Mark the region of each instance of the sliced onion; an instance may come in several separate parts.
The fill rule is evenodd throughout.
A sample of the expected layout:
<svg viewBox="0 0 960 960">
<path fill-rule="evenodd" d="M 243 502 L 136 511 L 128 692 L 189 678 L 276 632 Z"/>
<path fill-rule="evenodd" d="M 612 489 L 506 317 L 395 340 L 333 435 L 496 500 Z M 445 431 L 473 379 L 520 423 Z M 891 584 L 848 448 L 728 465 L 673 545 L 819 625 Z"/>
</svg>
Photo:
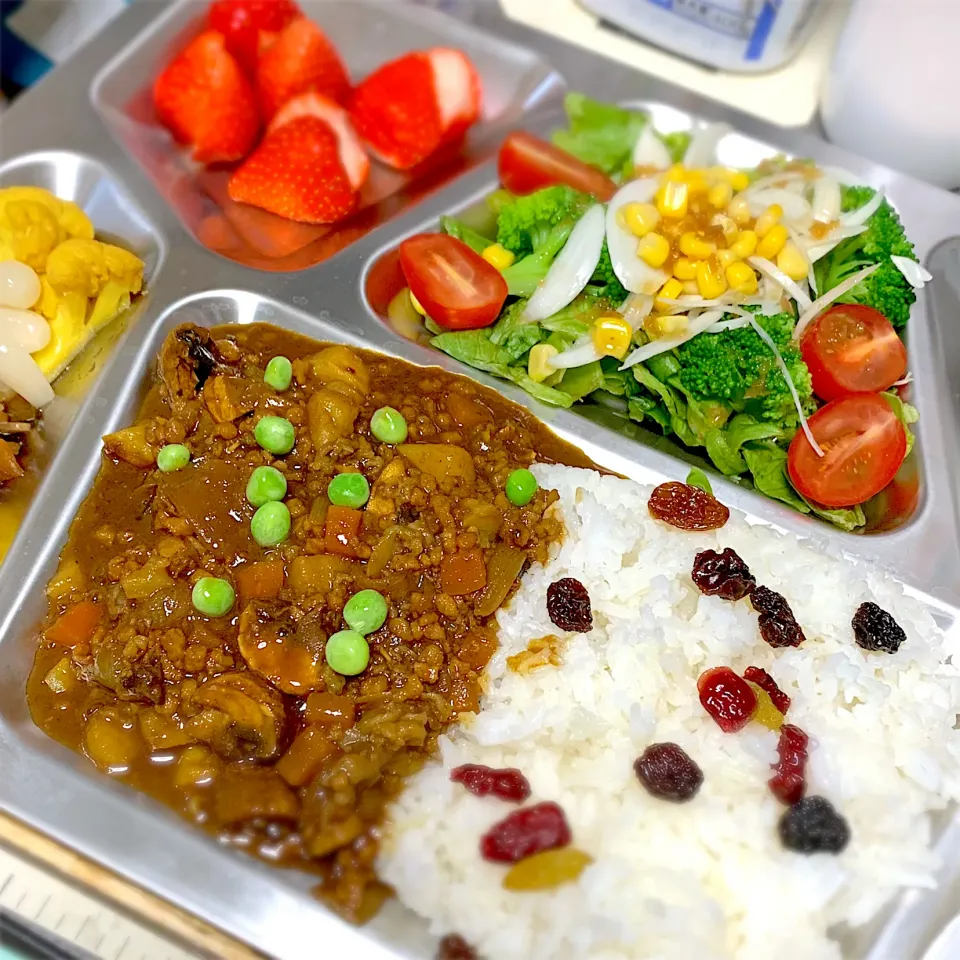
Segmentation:
<svg viewBox="0 0 960 960">
<path fill-rule="evenodd" d="M 817 456 L 822 458 L 825 454 L 817 443 L 807 422 L 797 390 L 781 354 L 774 341 L 756 320 L 751 316 L 748 321 L 760 338 L 764 341 L 774 354 L 781 372 L 784 377 L 798 413 L 802 429 Z"/>
<path fill-rule="evenodd" d="M 731 305 L 738 302 L 733 294 L 727 293 L 720 297 L 712 299 L 705 299 L 696 295 L 683 295 L 677 299 L 665 298 L 657 298 L 658 309 L 665 308 L 664 312 L 669 314 L 686 313 L 695 309 L 700 309 Z"/>
<path fill-rule="evenodd" d="M 746 259 L 749 264 L 781 286 L 796 302 L 801 311 L 810 306 L 811 300 L 801 287 L 774 264 L 765 258 L 756 256 L 752 256 Z"/>
<path fill-rule="evenodd" d="M 0 381 L 21 396 L 34 407 L 41 408 L 53 399 L 54 392 L 36 362 L 24 348 L 18 345 L 7 343 L 0 343 Z"/>
<path fill-rule="evenodd" d="M 627 369 L 638 363 L 643 362 L 662 353 L 672 350 L 702 333 L 723 317 L 725 310 L 708 310 L 689 323 L 685 332 L 674 337 L 659 338 L 637 348 L 630 354 L 626 358 L 620 369 Z"/>
<path fill-rule="evenodd" d="M 841 211 L 841 196 L 840 185 L 836 178 L 828 175 L 824 175 L 814 181 L 811 207 L 814 220 L 823 223 L 831 223 L 839 218 Z"/>
<path fill-rule="evenodd" d="M 651 167 L 659 170 L 666 169 L 672 165 L 672 159 L 664 143 L 655 132 L 651 123 L 646 123 L 641 130 L 633 150 L 632 159 L 634 168 Z"/>
<path fill-rule="evenodd" d="M 717 146 L 720 140 L 732 131 L 732 127 L 725 123 L 709 123 L 697 128 L 694 132 L 683 159 L 683 164 L 688 168 L 708 167 L 715 163 Z"/>
<path fill-rule="evenodd" d="M 783 312 L 782 304 L 778 301 L 767 299 L 755 299 L 743 301 L 743 306 L 755 306 L 759 308 L 755 313 L 765 316 L 773 316 Z"/>
<path fill-rule="evenodd" d="M 564 369 L 578 367 L 599 359 L 601 355 L 596 348 L 591 337 L 588 336 L 579 340 L 569 348 L 550 359 L 550 365 L 556 369 Z"/>
<path fill-rule="evenodd" d="M 0 306 L 0 342 L 19 345 L 29 352 L 33 353 L 46 347 L 50 340 L 51 333 L 49 324 L 43 316 L 33 311 Z"/>
<path fill-rule="evenodd" d="M 811 217 L 811 206 L 803 196 L 782 188 L 770 188 L 765 190 L 749 193 L 748 199 L 751 215 L 757 217 L 773 204 L 779 205 L 783 210 L 785 220 L 800 221 Z"/>
<path fill-rule="evenodd" d="M 843 214 L 839 218 L 840 223 L 846 226 L 857 226 L 866 223 L 873 214 L 879 209 L 885 198 L 884 191 L 881 186 L 874 194 L 864 205 L 857 209 Z"/>
<path fill-rule="evenodd" d="M 879 264 L 874 264 L 859 271 L 818 298 L 801 314 L 793 333 L 793 340 L 799 340 L 807 326 L 828 306 L 852 289 L 868 276 L 878 269 Z"/>
<path fill-rule="evenodd" d="M 545 319 L 567 306 L 580 294 L 595 272 L 600 259 L 604 237 L 604 213 L 602 205 L 596 203 L 588 210 L 575 226 L 563 248 L 549 269 L 545 278 L 528 302 L 524 315 L 527 320 L 537 321 Z"/>
<path fill-rule="evenodd" d="M 891 255 L 891 260 L 911 286 L 918 289 L 923 287 L 925 283 L 933 279 L 932 274 L 916 261 L 910 258 L 897 255 Z"/>
<path fill-rule="evenodd" d="M 901 386 L 905 386 L 913 382 L 914 378 L 912 372 L 908 372 L 903 378 L 899 380 L 894 382 L 891 386 L 896 387 Z"/>
<path fill-rule="evenodd" d="M 632 294 L 622 306 L 619 311 L 630 324 L 635 331 L 650 313 L 655 299 L 652 295 L 640 294 Z"/>
<path fill-rule="evenodd" d="M 652 268 L 637 256 L 637 238 L 618 222 L 617 214 L 621 207 L 630 202 L 646 203 L 653 199 L 659 184 L 658 179 L 651 177 L 632 181 L 620 189 L 608 204 L 606 216 L 606 237 L 614 273 L 625 288 L 634 293 L 655 294 L 670 276 L 664 271 Z"/>
<path fill-rule="evenodd" d="M 722 320 L 715 323 L 705 332 L 711 334 L 740 329 L 745 327 L 750 326 L 749 314 L 745 312 L 744 313 L 728 320 Z"/>
<path fill-rule="evenodd" d="M 867 231 L 868 227 L 864 225 L 850 227 L 837 227 L 828 235 L 830 239 L 823 242 L 816 242 L 806 241 L 805 249 L 808 257 L 814 263 L 831 252 L 842 240 L 858 235 Z"/>
</svg>

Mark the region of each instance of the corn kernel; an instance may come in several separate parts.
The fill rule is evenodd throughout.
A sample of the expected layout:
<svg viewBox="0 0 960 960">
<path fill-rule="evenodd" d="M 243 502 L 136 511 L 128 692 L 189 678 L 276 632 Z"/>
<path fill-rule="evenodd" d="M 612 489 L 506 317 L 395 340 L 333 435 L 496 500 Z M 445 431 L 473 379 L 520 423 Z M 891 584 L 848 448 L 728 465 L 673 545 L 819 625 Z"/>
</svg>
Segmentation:
<svg viewBox="0 0 960 960">
<path fill-rule="evenodd" d="M 698 195 L 708 193 L 709 189 L 709 184 L 701 171 L 692 171 L 688 176 L 686 180 L 690 195 Z"/>
<path fill-rule="evenodd" d="M 780 270 L 793 280 L 800 281 L 808 278 L 808 266 L 807 259 L 793 241 L 788 241 L 777 256 L 776 264 Z"/>
<path fill-rule="evenodd" d="M 542 382 L 556 370 L 551 363 L 552 358 L 558 355 L 558 350 L 555 346 L 545 343 L 540 343 L 531 348 L 528 360 L 528 374 L 532 380 L 538 383 Z"/>
<path fill-rule="evenodd" d="M 663 310 L 667 309 L 669 305 L 664 303 L 663 300 L 672 300 L 677 299 L 682 291 L 682 285 L 680 280 L 673 278 L 669 278 L 664 284 L 658 292 L 654 304 L 654 309 Z"/>
<path fill-rule="evenodd" d="M 735 241 L 730 244 L 730 250 L 742 259 L 752 256 L 756 251 L 758 240 L 756 233 L 751 230 L 745 230 L 740 232 Z"/>
<path fill-rule="evenodd" d="M 759 238 L 764 238 L 779 221 L 783 214 L 782 207 L 778 204 L 772 204 L 758 217 L 754 228 L 756 233 Z"/>
<path fill-rule="evenodd" d="M 422 316 L 426 317 L 427 313 L 413 293 L 412 290 L 408 290 L 411 303 L 415 311 Z"/>
<path fill-rule="evenodd" d="M 509 267 L 514 263 L 516 258 L 514 253 L 508 250 L 498 243 L 485 247 L 482 253 L 483 258 L 498 270 L 504 270 Z"/>
<path fill-rule="evenodd" d="M 688 207 L 689 189 L 687 184 L 667 180 L 658 190 L 655 197 L 657 209 L 662 216 L 679 219 L 686 216 Z"/>
<path fill-rule="evenodd" d="M 686 231 L 681 236 L 679 242 L 679 248 L 683 254 L 693 259 L 701 260 L 706 259 L 716 251 L 716 244 L 704 240 L 692 231 Z"/>
<path fill-rule="evenodd" d="M 664 175 L 664 182 L 669 181 L 680 183 L 686 182 L 688 171 L 682 163 L 676 163 L 669 168 Z"/>
<path fill-rule="evenodd" d="M 781 224 L 775 224 L 759 242 L 757 246 L 757 255 L 766 259 L 771 260 L 778 255 L 785 245 L 789 236 L 786 228 Z"/>
<path fill-rule="evenodd" d="M 708 259 L 698 262 L 696 282 L 700 295 L 706 299 L 714 299 L 726 292 L 728 285 L 722 268 L 715 255 Z"/>
<path fill-rule="evenodd" d="M 734 191 L 739 192 L 746 189 L 749 185 L 750 181 L 748 175 L 741 171 L 731 171 L 730 178 L 731 185 Z"/>
<path fill-rule="evenodd" d="M 736 196 L 730 203 L 727 208 L 727 213 L 734 221 L 737 225 L 744 226 L 749 224 L 752 218 L 748 201 L 742 197 Z"/>
<path fill-rule="evenodd" d="M 683 294 L 694 296 L 699 296 L 699 290 L 695 279 L 693 280 L 684 281 L 682 285 L 682 290 Z"/>
<path fill-rule="evenodd" d="M 673 273 L 674 277 L 682 281 L 695 279 L 696 275 L 696 263 L 687 257 L 681 256 L 674 262 Z"/>
<path fill-rule="evenodd" d="M 685 315 L 678 315 L 659 314 L 648 316 L 644 321 L 644 329 L 653 339 L 671 336 L 675 336 L 686 331 L 688 323 Z"/>
<path fill-rule="evenodd" d="M 593 324 L 592 335 L 593 342 L 598 352 L 605 356 L 611 356 L 621 359 L 625 356 L 631 342 L 633 330 L 628 321 L 620 315 L 599 317 Z"/>
<path fill-rule="evenodd" d="M 639 241 L 637 252 L 638 257 L 650 266 L 656 268 L 662 267 L 670 253 L 670 246 L 667 240 L 661 235 L 655 232 L 650 232 Z"/>
<path fill-rule="evenodd" d="M 738 261 L 725 268 L 725 277 L 731 288 L 740 294 L 749 296 L 757 292 L 758 286 L 756 273 L 748 264 Z"/>
<path fill-rule="evenodd" d="M 725 209 L 732 199 L 733 195 L 733 188 L 728 182 L 721 182 L 715 184 L 708 192 L 707 200 L 714 207 L 718 209 Z"/>
<path fill-rule="evenodd" d="M 719 249 L 716 254 L 718 260 L 724 269 L 740 259 L 732 249 Z"/>
<path fill-rule="evenodd" d="M 622 209 L 624 224 L 629 231 L 640 239 L 656 228 L 662 218 L 654 204 L 633 202 L 625 205 Z"/>
</svg>

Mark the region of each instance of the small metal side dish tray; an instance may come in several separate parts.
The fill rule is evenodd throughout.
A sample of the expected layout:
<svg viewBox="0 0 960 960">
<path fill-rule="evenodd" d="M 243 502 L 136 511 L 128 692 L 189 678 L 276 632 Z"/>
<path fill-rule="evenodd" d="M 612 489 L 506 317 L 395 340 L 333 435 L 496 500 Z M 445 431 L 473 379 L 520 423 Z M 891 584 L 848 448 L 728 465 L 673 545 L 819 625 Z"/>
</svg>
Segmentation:
<svg viewBox="0 0 960 960">
<path fill-rule="evenodd" d="M 608 100 L 629 101 L 652 111 L 659 129 L 682 129 L 702 120 L 726 120 L 734 129 L 718 148 L 730 164 L 751 164 L 781 151 L 846 168 L 874 186 L 883 185 L 934 280 L 918 293 L 909 335 L 921 484 L 920 502 L 912 517 L 894 531 L 853 536 L 802 516 L 720 477 L 713 482 L 719 499 L 757 519 L 817 541 L 831 551 L 877 562 L 923 598 L 946 629 L 960 628 L 960 199 L 836 149 L 806 134 L 769 126 L 508 22 L 491 3 L 474 17 L 484 29 L 425 10 L 372 0 L 306 0 L 302 8 L 331 34 L 356 75 L 403 51 L 438 44 L 462 47 L 473 57 L 486 85 L 489 106 L 459 166 L 427 183 L 407 185 L 382 205 L 353 242 L 302 260 L 251 267 L 210 250 L 197 237 L 206 199 L 167 137 L 162 138 L 137 113 L 158 65 L 196 28 L 200 7 L 186 0 L 172 6 L 135 3 L 102 34 L 15 104 L 0 121 L 0 185 L 36 184 L 83 205 L 102 234 L 120 238 L 146 261 L 146 291 L 102 364 L 94 364 L 76 396 L 83 404 L 47 471 L 0 575 L 0 809 L 271 957 L 302 958 L 322 947 L 324 956 L 431 957 L 436 947 L 421 922 L 393 902 L 366 928 L 351 927 L 309 895 L 313 878 L 269 867 L 220 846 L 157 803 L 108 778 L 33 727 L 24 690 L 34 653 L 35 629 L 46 608 L 44 587 L 55 568 L 70 524 L 98 473 L 101 436 L 132 420 L 164 336 L 178 323 L 219 324 L 273 323 L 316 338 L 372 348 L 424 366 L 436 365 L 478 380 L 526 406 L 599 464 L 646 483 L 685 478 L 688 468 L 665 444 L 623 434 L 598 411 L 574 412 L 544 407 L 520 391 L 395 334 L 365 299 L 365 278 L 379 256 L 413 233 L 434 228 L 440 215 L 468 207 L 496 186 L 496 148 L 506 130 L 521 127 L 543 133 L 559 123 L 563 89 L 576 88 Z M 876 925 L 843 936 L 845 955 L 866 960 L 920 960 L 960 907 L 960 813 L 945 815 L 938 842 L 944 865 L 937 890 L 904 895 Z"/>
</svg>

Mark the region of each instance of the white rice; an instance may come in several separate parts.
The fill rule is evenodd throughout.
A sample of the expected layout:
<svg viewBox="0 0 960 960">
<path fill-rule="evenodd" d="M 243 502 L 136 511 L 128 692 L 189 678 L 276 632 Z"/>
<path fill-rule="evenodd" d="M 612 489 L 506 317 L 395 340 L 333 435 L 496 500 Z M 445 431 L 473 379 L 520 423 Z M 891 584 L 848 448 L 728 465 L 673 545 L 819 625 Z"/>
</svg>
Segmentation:
<svg viewBox="0 0 960 960">
<path fill-rule="evenodd" d="M 489 687 L 478 716 L 442 739 L 440 757 L 415 777 L 395 804 L 378 868 L 405 904 L 427 919 L 434 934 L 458 933 L 490 960 L 591 957 L 689 960 L 841 957 L 840 946 L 826 932 L 834 923 L 864 924 L 903 886 L 930 887 L 935 862 L 928 814 L 960 797 L 960 733 L 953 728 L 960 705 L 960 673 L 944 662 L 951 651 L 927 609 L 882 571 L 825 555 L 735 513 L 721 531 L 686 534 L 651 519 L 647 507 L 651 488 L 584 470 L 538 465 L 539 483 L 558 490 L 568 534 L 547 567 L 529 570 L 516 597 L 499 615 L 501 647 L 488 668 Z M 705 668 L 719 665 L 765 667 L 793 700 L 787 718 L 811 735 L 807 793 L 826 796 L 849 822 L 853 839 L 842 854 L 799 855 L 782 848 L 775 826 L 784 809 L 768 789 L 778 736 L 753 722 L 737 734 L 724 734 L 698 702 L 696 679 Z M 522 769 L 531 783 L 534 801 L 553 800 L 562 806 L 572 827 L 574 845 L 595 859 L 576 882 L 549 892 L 516 893 L 501 887 L 507 867 L 482 861 L 479 837 L 516 807 L 493 798 L 479 799 L 449 780 L 450 769 L 466 762 Z M 786 596 L 807 636 L 802 647 L 773 650 L 762 639 L 749 601 L 735 603 L 700 595 L 689 577 L 696 551 L 734 547 L 760 582 Z M 565 575 L 582 581 L 591 597 L 595 625 L 589 634 L 566 635 L 561 665 L 521 675 L 507 669 L 506 658 L 525 649 L 530 640 L 558 632 L 546 613 L 546 587 Z M 678 742 L 702 769 L 705 782 L 693 801 L 676 805 L 652 797 L 638 784 L 632 764 L 650 742 Z M 896 655 L 864 651 L 854 643 L 850 617 L 868 599 L 894 614 L 908 636 Z"/>
</svg>

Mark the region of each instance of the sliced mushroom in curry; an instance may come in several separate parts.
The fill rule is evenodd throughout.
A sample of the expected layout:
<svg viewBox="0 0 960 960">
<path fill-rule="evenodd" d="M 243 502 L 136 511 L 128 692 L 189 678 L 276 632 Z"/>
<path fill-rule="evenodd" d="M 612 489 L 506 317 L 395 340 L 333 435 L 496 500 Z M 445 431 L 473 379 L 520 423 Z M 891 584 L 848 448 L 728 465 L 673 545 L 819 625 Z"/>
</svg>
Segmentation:
<svg viewBox="0 0 960 960">
<path fill-rule="evenodd" d="M 265 325 L 207 329 L 185 324 L 169 334 L 137 421 L 105 439 L 101 473 L 75 521 L 48 592 L 49 606 L 27 692 L 34 719 L 48 734 L 84 754 L 100 768 L 157 797 L 226 843 L 319 874 L 318 892 L 352 920 L 369 918 L 386 894 L 373 873 L 379 824 L 386 805 L 435 747 L 437 738 L 460 714 L 478 709 L 482 672 L 496 648 L 495 615 L 529 562 L 542 561 L 562 530 L 549 508 L 557 496 L 542 490 L 522 509 L 510 504 L 502 489 L 510 472 L 537 459 L 589 466 L 581 453 L 561 442 L 524 410 L 466 379 L 344 346 L 323 344 Z M 325 660 L 325 640 L 343 627 L 343 605 L 357 590 L 376 589 L 389 605 L 385 625 L 368 636 L 369 664 L 356 677 L 337 674 Z M 278 547 L 262 548 L 250 533 L 254 509 L 244 497 L 247 479 L 261 465 L 274 465 L 286 478 L 291 534 Z M 372 493 L 363 510 L 331 506 L 326 493 L 333 476 L 358 471 L 368 480 Z M 223 616 L 202 616 L 190 598 L 201 577 L 219 578 L 234 588 L 236 600 Z M 258 445 L 253 428 L 267 415 L 285 418 L 295 427 L 296 445 L 287 456 L 273 456 Z M 398 409 L 408 422 L 408 441 L 395 447 L 373 438 L 369 419 L 384 405 Z M 281 393 L 263 384 L 265 364 L 279 354 L 293 361 L 293 384 Z M 192 457 L 185 467 L 166 474 L 156 468 L 156 454 L 164 444 L 186 444 Z"/>
</svg>

